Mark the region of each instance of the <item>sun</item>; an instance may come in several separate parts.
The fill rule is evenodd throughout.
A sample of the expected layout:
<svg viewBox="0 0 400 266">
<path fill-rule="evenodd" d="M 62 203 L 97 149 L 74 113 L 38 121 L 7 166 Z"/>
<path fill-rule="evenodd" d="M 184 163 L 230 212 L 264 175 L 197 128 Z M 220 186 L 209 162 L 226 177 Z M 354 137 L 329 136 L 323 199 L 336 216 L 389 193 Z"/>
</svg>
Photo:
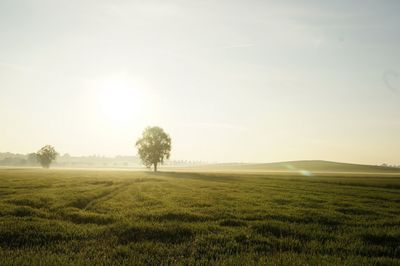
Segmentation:
<svg viewBox="0 0 400 266">
<path fill-rule="evenodd" d="M 103 117 L 114 122 L 121 122 L 130 121 L 134 119 L 136 120 L 140 117 L 143 110 L 143 103 L 145 99 L 138 89 L 131 88 L 127 87 L 114 87 L 112 88 L 105 88 L 101 90 L 98 94 L 98 103 L 102 118 Z"/>
</svg>

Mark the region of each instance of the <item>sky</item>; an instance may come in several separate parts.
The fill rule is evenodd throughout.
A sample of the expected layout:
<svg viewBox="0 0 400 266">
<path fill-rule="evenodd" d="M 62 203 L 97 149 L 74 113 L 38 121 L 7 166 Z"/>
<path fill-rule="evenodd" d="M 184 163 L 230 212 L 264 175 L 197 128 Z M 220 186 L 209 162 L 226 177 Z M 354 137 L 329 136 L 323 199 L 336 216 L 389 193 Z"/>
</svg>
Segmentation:
<svg viewBox="0 0 400 266">
<path fill-rule="evenodd" d="M 266 162 L 311 159 L 377 164 L 383 163 L 400 164 L 400 1 L 300 1 L 212 0 L 192 1 L 56 0 L 1 0 L 0 6 L 0 152 L 28 153 L 36 151 L 44 145 L 51 144 L 62 154 L 81 155 L 136 155 L 134 143 L 146 126 L 160 125 L 172 138 L 171 159 L 216 162 Z"/>
</svg>

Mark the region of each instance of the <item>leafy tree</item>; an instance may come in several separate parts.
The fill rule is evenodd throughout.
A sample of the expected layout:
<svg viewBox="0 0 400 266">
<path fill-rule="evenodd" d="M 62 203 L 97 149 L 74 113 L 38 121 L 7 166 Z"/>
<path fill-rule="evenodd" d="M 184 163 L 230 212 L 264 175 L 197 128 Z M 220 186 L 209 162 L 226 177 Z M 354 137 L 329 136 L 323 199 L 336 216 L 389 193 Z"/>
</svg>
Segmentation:
<svg viewBox="0 0 400 266">
<path fill-rule="evenodd" d="M 40 164 L 41 164 L 43 168 L 49 168 L 51 163 L 55 160 L 58 154 L 52 146 L 48 145 L 42 147 L 36 154 L 37 159 Z"/>
<path fill-rule="evenodd" d="M 171 139 L 167 133 L 165 133 L 163 129 L 159 127 L 147 127 L 144 131 L 141 138 L 137 139 L 136 146 L 138 150 L 138 153 L 144 165 L 149 168 L 154 165 L 154 172 L 156 172 L 158 164 L 163 163 L 165 159 L 169 159 L 170 155 L 171 147 Z"/>
</svg>

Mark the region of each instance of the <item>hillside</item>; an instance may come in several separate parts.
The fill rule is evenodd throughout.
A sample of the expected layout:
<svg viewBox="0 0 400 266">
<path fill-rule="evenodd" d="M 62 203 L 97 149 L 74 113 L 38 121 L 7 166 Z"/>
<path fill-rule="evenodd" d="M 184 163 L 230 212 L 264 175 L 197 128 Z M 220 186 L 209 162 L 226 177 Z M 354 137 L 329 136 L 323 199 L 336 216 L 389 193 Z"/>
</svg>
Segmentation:
<svg viewBox="0 0 400 266">
<path fill-rule="evenodd" d="M 400 168 L 370 165 L 354 164 L 334 162 L 318 160 L 304 160 L 302 161 L 293 161 L 269 163 L 257 164 L 234 163 L 230 164 L 217 164 L 200 167 L 204 170 L 239 171 L 249 171 L 272 172 L 300 172 L 306 175 L 315 172 L 340 172 L 342 173 L 346 172 L 353 173 L 400 173 Z"/>
</svg>

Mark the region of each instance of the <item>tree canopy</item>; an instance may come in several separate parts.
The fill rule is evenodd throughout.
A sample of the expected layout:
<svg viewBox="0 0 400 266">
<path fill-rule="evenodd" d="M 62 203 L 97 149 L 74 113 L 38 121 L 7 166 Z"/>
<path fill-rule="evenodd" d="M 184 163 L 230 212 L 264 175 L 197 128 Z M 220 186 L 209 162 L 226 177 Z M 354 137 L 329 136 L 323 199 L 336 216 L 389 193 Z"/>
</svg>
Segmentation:
<svg viewBox="0 0 400 266">
<path fill-rule="evenodd" d="M 137 139 L 136 146 L 137 147 L 139 156 L 145 166 L 149 168 L 153 165 L 155 171 L 156 173 L 158 164 L 162 164 L 165 159 L 169 159 L 170 155 L 171 147 L 171 139 L 167 133 L 165 133 L 163 129 L 159 127 L 147 127 L 144 131 L 141 138 Z"/>
<path fill-rule="evenodd" d="M 55 160 L 58 154 L 54 148 L 53 146 L 47 145 L 43 147 L 36 153 L 36 158 L 43 168 L 49 168 L 53 160 L 54 161 Z"/>
</svg>

